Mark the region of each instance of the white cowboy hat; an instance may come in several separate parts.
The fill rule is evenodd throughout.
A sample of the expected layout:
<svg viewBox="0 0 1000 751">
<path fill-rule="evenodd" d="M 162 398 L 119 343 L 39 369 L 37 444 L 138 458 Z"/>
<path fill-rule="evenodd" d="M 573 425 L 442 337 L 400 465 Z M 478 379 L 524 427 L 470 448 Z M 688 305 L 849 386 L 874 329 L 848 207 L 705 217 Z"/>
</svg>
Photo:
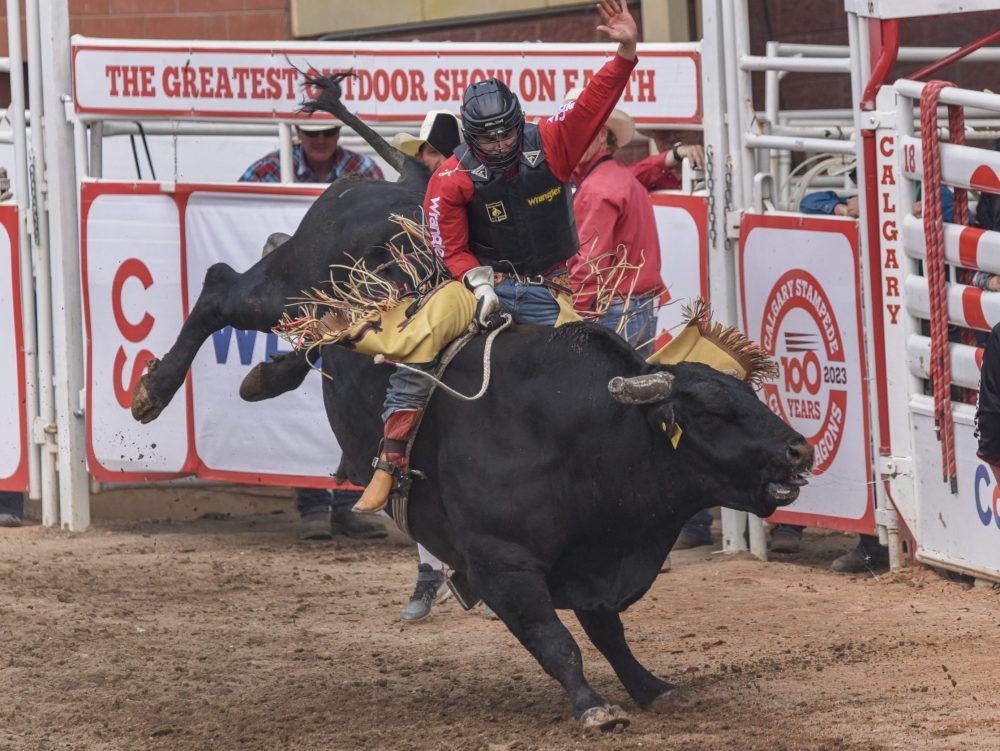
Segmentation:
<svg viewBox="0 0 1000 751">
<path fill-rule="evenodd" d="M 416 157 L 422 144 L 427 143 L 443 155 L 448 158 L 461 141 L 461 130 L 456 116 L 447 110 L 439 109 L 427 112 L 416 137 L 404 132 L 397 133 L 393 138 L 393 145 L 402 152 L 412 157 Z"/>
<path fill-rule="evenodd" d="M 615 136 L 618 147 L 623 147 L 628 145 L 632 140 L 636 131 L 634 120 L 627 114 L 621 110 L 614 108 L 611 113 L 608 120 L 605 125 Z M 582 88 L 574 88 L 567 93 L 564 99 L 565 104 L 576 100 L 582 92 Z"/>
<path fill-rule="evenodd" d="M 343 125 L 340 120 L 333 118 L 325 119 L 311 118 L 295 122 L 297 128 L 305 132 L 321 132 L 335 128 L 339 128 Z"/>
</svg>

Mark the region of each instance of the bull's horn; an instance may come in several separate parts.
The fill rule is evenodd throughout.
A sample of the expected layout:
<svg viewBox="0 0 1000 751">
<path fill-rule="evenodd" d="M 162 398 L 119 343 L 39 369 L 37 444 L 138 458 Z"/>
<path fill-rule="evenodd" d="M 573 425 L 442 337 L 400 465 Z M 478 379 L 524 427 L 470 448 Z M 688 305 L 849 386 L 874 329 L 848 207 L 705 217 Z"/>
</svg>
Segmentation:
<svg viewBox="0 0 1000 751">
<path fill-rule="evenodd" d="M 617 401 L 624 404 L 648 404 L 666 400 L 670 396 L 674 378 L 672 374 L 662 371 L 649 374 L 627 378 L 619 376 L 612 379 L 607 386 L 612 397 Z"/>
</svg>

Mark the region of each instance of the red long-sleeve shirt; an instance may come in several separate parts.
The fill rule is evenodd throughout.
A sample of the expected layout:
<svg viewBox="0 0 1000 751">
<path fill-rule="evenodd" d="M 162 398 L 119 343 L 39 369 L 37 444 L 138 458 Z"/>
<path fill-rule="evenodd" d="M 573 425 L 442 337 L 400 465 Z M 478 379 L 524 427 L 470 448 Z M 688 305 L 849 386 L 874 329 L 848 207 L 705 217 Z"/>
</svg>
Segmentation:
<svg viewBox="0 0 1000 751">
<path fill-rule="evenodd" d="M 557 113 L 539 123 L 542 146 L 549 168 L 559 181 L 567 182 L 582 156 L 600 129 L 606 122 L 622 93 L 637 62 L 616 55 L 595 74 L 575 102 L 563 105 Z M 473 182 L 461 168 L 455 155 L 451 155 L 431 177 L 425 196 L 424 209 L 434 250 L 442 259 L 454 278 L 461 279 L 468 270 L 481 265 L 469 248 L 468 216 L 466 207 L 473 197 Z"/>
<path fill-rule="evenodd" d="M 662 292 L 660 248 L 652 204 L 646 189 L 633 175 L 629 169 L 612 159 L 609 151 L 602 151 L 586 164 L 580 166 L 576 174 L 578 187 L 574 197 L 574 210 L 580 242 L 580 251 L 568 262 L 571 286 L 576 294 L 574 304 L 578 310 L 593 310 L 598 279 L 593 271 L 606 272 L 616 261 L 615 252 L 619 245 L 623 245 L 628 263 L 641 268 L 623 274 L 616 288 L 616 294 L 622 298 L 630 292 L 634 296 Z"/>
<path fill-rule="evenodd" d="M 666 166 L 665 161 L 666 153 L 657 153 L 649 156 L 639 161 L 629 165 L 629 169 L 636 178 L 648 191 L 661 190 L 673 190 L 681 188 L 681 184 L 672 168 Z"/>
</svg>

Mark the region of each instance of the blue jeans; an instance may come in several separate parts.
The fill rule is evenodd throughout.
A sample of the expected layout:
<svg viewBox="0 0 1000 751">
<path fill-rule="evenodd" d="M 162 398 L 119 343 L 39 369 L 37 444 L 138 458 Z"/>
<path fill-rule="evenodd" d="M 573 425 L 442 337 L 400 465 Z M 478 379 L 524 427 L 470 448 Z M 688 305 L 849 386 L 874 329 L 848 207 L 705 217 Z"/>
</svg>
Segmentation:
<svg viewBox="0 0 1000 751">
<path fill-rule="evenodd" d="M 550 290 L 543 285 L 520 283 L 509 277 L 505 277 L 495 289 L 503 311 L 511 315 L 514 323 L 554 326 L 559 315 L 559 306 Z"/>
<path fill-rule="evenodd" d="M 296 493 L 296 505 L 300 516 L 333 511 L 349 510 L 359 498 L 359 493 L 349 491 L 330 491 L 326 489 L 304 488 L 297 488 Z"/>
<path fill-rule="evenodd" d="M 624 329 L 623 336 L 637 351 L 645 359 L 653 353 L 656 333 L 656 321 L 655 298 L 651 297 L 633 298 L 628 305 L 627 318 Z M 601 320 L 601 324 L 612 331 L 617 331 L 625 309 L 625 301 L 616 297 Z"/>
<path fill-rule="evenodd" d="M 502 311 L 510 314 L 516 323 L 553 326 L 558 318 L 559 306 L 550 290 L 543 285 L 520 283 L 508 277 L 495 287 Z M 383 423 L 396 411 L 404 409 L 417 409 L 425 407 L 432 383 L 425 377 L 400 368 L 395 368 L 390 376 L 382 415 Z M 437 360 L 427 363 L 410 365 L 425 372 L 433 372 L 437 364 Z"/>
</svg>

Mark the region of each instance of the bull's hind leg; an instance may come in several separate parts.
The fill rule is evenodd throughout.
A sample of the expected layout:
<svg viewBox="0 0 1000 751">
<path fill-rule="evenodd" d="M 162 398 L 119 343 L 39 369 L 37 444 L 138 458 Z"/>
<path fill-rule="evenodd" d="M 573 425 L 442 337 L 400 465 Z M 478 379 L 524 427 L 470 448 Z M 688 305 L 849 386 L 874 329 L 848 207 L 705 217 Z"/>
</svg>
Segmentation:
<svg viewBox="0 0 1000 751">
<path fill-rule="evenodd" d="M 131 409 L 134 418 L 144 424 L 156 419 L 182 385 L 189 369 L 199 349 L 212 333 L 228 325 L 238 328 L 267 331 L 279 321 L 285 296 L 280 289 L 261 294 L 259 285 L 255 286 L 246 274 L 239 274 L 224 262 L 209 267 L 201 294 L 183 325 L 175 343 L 163 357 L 150 363 L 149 371 L 140 379 L 134 390 Z"/>
<path fill-rule="evenodd" d="M 572 636 L 557 617 L 543 575 L 532 571 L 500 570 L 494 564 L 470 569 L 469 578 L 474 588 L 538 662 L 545 671 L 562 685 L 571 702 L 574 716 L 582 723 L 585 729 L 606 731 L 629 723 L 628 717 L 620 708 L 611 706 L 588 684 L 583 674 L 581 653 Z"/>
<path fill-rule="evenodd" d="M 645 709 L 652 708 L 673 691 L 675 686 L 654 676 L 634 657 L 625 639 L 623 625 L 619 614 L 612 612 L 575 610 L 575 614 L 591 641 L 609 662 L 625 688 L 638 705 Z"/>
<path fill-rule="evenodd" d="M 307 351 L 299 350 L 274 356 L 272 360 L 260 363 L 249 372 L 242 382 L 239 393 L 242 399 L 253 402 L 272 398 L 296 389 L 301 385 L 311 369 Z"/>
</svg>

